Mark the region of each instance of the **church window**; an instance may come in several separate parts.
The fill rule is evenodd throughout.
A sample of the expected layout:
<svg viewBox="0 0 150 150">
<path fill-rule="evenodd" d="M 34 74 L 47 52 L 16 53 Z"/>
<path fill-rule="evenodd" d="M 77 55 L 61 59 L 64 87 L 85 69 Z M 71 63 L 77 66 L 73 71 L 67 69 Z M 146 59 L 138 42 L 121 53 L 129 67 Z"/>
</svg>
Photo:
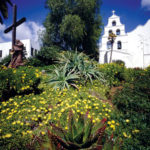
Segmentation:
<svg viewBox="0 0 150 150">
<path fill-rule="evenodd" d="M 122 45 L 121 41 L 118 41 L 117 43 L 117 47 L 118 49 L 122 49 Z"/>
<path fill-rule="evenodd" d="M 34 50 L 35 49 L 31 48 L 31 56 L 33 56 Z"/>
<path fill-rule="evenodd" d="M 107 43 L 107 49 L 111 49 L 111 42 L 109 40 Z"/>
<path fill-rule="evenodd" d="M 116 21 L 113 21 L 112 24 L 112 26 L 116 26 Z"/>
<path fill-rule="evenodd" d="M 112 30 L 109 30 L 109 34 L 112 33 Z"/>
<path fill-rule="evenodd" d="M 2 57 L 2 50 L 0 50 L 0 57 Z"/>
<path fill-rule="evenodd" d="M 116 31 L 116 35 L 120 35 L 120 29 L 117 29 Z"/>
</svg>

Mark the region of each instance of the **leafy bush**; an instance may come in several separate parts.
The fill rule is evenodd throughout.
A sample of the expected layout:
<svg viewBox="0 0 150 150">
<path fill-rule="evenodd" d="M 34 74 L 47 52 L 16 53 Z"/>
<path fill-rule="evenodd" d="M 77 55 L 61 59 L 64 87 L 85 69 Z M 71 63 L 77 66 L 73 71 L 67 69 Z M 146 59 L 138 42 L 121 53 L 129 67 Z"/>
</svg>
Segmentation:
<svg viewBox="0 0 150 150">
<path fill-rule="evenodd" d="M 3 65 L 8 66 L 11 60 L 11 55 L 9 55 L 7 56 L 1 60 L 0 65 Z"/>
<path fill-rule="evenodd" d="M 121 60 L 117 60 L 113 61 L 113 62 L 120 65 L 125 66 L 125 62 Z"/>
<path fill-rule="evenodd" d="M 42 61 L 35 57 L 31 57 L 29 58 L 28 58 L 25 64 L 27 66 L 41 67 L 45 65 L 44 64 Z"/>
<path fill-rule="evenodd" d="M 58 47 L 54 46 L 52 47 L 45 47 L 41 48 L 41 50 L 34 56 L 36 57 L 29 58 L 26 64 L 28 66 L 36 66 L 34 67 L 41 66 L 50 65 L 56 63 L 56 62 L 58 59 L 58 57 L 60 49 Z"/>
<path fill-rule="evenodd" d="M 13 69 L 4 67 L 1 67 L 4 69 L 1 69 L 0 74 L 0 97 L 4 100 L 8 99 L 9 97 L 14 96 L 17 94 L 21 94 L 33 91 L 36 91 L 38 86 L 40 82 L 40 73 L 39 71 L 34 69 L 35 68 L 21 67 L 17 69 Z"/>
<path fill-rule="evenodd" d="M 124 75 L 125 71 L 125 69 L 124 65 L 120 65 L 115 63 L 110 63 L 112 64 L 104 64 L 98 65 L 99 71 L 103 73 L 104 73 L 105 78 L 108 82 L 110 86 L 110 87 L 115 86 L 117 86 L 121 84 L 121 81 L 122 83 L 125 79 Z"/>
<path fill-rule="evenodd" d="M 142 69 L 140 68 L 129 68 L 127 69 L 126 70 L 124 76 L 126 82 L 129 83 L 134 83 L 134 82 L 139 80 L 143 75 L 145 75 L 146 72 Z"/>
<path fill-rule="evenodd" d="M 144 70 L 138 68 L 132 69 L 130 69 L 129 71 L 132 72 L 132 81 L 131 81 L 127 84 L 125 86 L 122 91 L 118 92 L 114 97 L 113 103 L 114 103 L 122 114 L 123 114 L 121 118 L 124 120 L 125 118 L 129 118 L 130 122 L 129 122 L 128 126 L 125 126 L 123 122 L 122 124 L 122 128 L 126 128 L 131 134 L 132 139 L 128 139 L 124 141 L 124 149 L 134 149 L 138 150 L 145 149 L 150 149 L 150 141 L 146 139 L 149 139 L 150 131 L 150 116 L 149 118 L 150 110 L 150 86 L 149 88 L 150 82 L 150 73 L 149 68 Z"/>
</svg>

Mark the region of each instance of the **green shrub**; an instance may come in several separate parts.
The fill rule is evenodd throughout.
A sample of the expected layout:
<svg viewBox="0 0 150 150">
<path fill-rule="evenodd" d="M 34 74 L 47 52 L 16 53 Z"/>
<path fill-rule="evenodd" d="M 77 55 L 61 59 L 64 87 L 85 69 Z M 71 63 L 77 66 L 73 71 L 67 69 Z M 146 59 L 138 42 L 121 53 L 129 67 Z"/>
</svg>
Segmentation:
<svg viewBox="0 0 150 150">
<path fill-rule="evenodd" d="M 3 65 L 8 66 L 11 60 L 11 55 L 9 55 L 7 56 L 1 60 L 0 65 Z"/>
<path fill-rule="evenodd" d="M 126 69 L 126 70 L 124 74 L 125 81 L 128 83 L 133 83 L 138 80 L 144 75 L 145 75 L 145 71 L 143 69 L 139 68 L 130 68 Z"/>
<path fill-rule="evenodd" d="M 1 67 L 4 69 L 1 69 L 0 74 L 0 96 L 2 99 L 3 100 L 7 100 L 9 97 L 14 96 L 17 94 L 22 94 L 27 93 L 32 91 L 36 92 L 37 90 L 37 88 L 40 82 L 40 73 L 39 71 L 34 69 L 35 68 L 21 67 L 17 69 L 13 69 L 11 68 Z"/>
<path fill-rule="evenodd" d="M 25 64 L 27 66 L 41 67 L 43 67 L 45 65 L 42 61 L 35 57 L 31 57 L 29 58 L 28 58 Z"/>
<path fill-rule="evenodd" d="M 60 49 L 58 47 L 54 46 L 50 47 L 42 47 L 41 49 L 33 58 L 29 58 L 26 64 L 28 66 L 36 66 L 34 67 L 41 66 L 49 65 L 53 64 L 57 62 Z"/>
<path fill-rule="evenodd" d="M 120 65 L 125 66 L 125 62 L 121 60 L 117 60 L 113 61 L 113 62 Z"/>
<path fill-rule="evenodd" d="M 146 139 L 149 139 L 150 131 L 150 116 L 149 118 L 150 110 L 150 86 L 149 88 L 150 82 L 150 73 L 149 68 L 145 70 L 140 69 L 138 68 L 134 68 L 136 69 L 131 69 L 128 71 L 132 72 L 133 78 L 128 84 L 126 84 L 122 91 L 118 92 L 113 98 L 113 102 L 117 107 L 122 114 L 124 114 L 119 118 L 123 120 L 127 118 L 131 121 L 126 126 L 123 121 L 122 124 L 122 128 L 126 128 L 127 131 L 131 133 L 131 139 L 126 139 L 124 142 L 124 149 L 134 149 L 138 150 L 145 149 L 150 149 L 150 141 Z"/>
<path fill-rule="evenodd" d="M 121 81 L 122 83 L 125 79 L 124 75 L 125 69 L 124 65 L 120 65 L 115 63 L 110 63 L 112 64 L 102 64 L 98 65 L 99 71 L 103 73 L 104 73 L 105 78 L 108 82 L 110 86 L 110 87 L 115 86 L 117 86 L 121 84 Z"/>
</svg>

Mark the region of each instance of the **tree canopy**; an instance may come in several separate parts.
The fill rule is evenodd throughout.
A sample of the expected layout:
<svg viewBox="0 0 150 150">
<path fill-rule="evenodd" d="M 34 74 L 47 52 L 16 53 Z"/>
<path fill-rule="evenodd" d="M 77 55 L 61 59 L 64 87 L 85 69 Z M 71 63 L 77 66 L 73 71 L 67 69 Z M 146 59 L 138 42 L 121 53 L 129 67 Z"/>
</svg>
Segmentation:
<svg viewBox="0 0 150 150">
<path fill-rule="evenodd" d="M 96 56 L 97 54 L 98 47 L 98 43 L 101 32 L 102 21 L 101 19 L 100 12 L 101 0 L 47 0 L 46 5 L 49 10 L 50 10 L 48 15 L 45 20 L 44 25 L 46 29 L 46 30 L 43 36 L 43 42 L 44 46 L 58 46 L 66 50 L 73 50 L 77 49 L 78 51 L 82 51 L 91 56 Z"/>
<path fill-rule="evenodd" d="M 3 20 L 2 17 L 5 19 L 9 18 L 8 17 L 8 5 L 9 3 L 12 7 L 12 4 L 10 0 L 0 0 L 0 23 L 3 24 Z"/>
</svg>

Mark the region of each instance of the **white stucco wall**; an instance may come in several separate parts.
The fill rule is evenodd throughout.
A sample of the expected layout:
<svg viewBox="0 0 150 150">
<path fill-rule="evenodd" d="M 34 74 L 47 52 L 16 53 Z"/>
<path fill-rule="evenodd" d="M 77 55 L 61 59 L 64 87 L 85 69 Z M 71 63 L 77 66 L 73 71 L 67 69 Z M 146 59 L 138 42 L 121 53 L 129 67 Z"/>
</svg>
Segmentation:
<svg viewBox="0 0 150 150">
<path fill-rule="evenodd" d="M 142 26 L 141 25 L 139 26 L 131 32 L 129 33 L 128 34 L 128 48 L 133 57 L 132 58 L 133 67 L 140 67 L 144 68 L 148 66 L 149 64 L 150 66 L 150 20 L 148 20 L 146 24 Z"/>
<path fill-rule="evenodd" d="M 34 43 L 36 42 L 29 40 L 31 39 L 24 39 L 26 40 L 21 40 L 21 41 L 24 45 L 24 46 L 26 49 L 26 54 L 27 52 L 26 58 L 33 56 L 31 54 L 31 48 L 33 48 L 35 52 L 36 49 L 37 51 L 40 50 L 40 46 L 39 43 Z M 2 58 L 0 58 L 0 62 L 1 60 L 2 59 L 8 55 L 9 55 L 9 52 L 12 47 L 12 43 L 11 42 L 8 42 L 4 43 L 0 43 L 0 50 L 2 50 Z"/>
<path fill-rule="evenodd" d="M 143 26 L 139 26 L 131 32 L 130 33 L 126 33 L 125 30 L 125 25 L 121 24 L 119 16 L 115 16 L 114 12 L 112 16 L 108 18 L 108 22 L 107 26 L 105 26 L 104 30 L 104 34 L 101 41 L 99 51 L 99 63 L 104 64 L 102 63 L 107 63 L 109 62 L 110 54 L 110 49 L 107 48 L 108 37 L 109 35 L 109 30 L 112 30 L 116 35 L 116 30 L 120 28 L 121 34 L 117 36 L 114 43 L 113 48 L 112 60 L 121 60 L 125 62 L 126 66 L 131 68 L 136 67 L 144 68 L 150 65 L 150 20 L 144 25 Z M 122 43 L 122 49 L 117 49 L 117 41 L 121 41 Z M 112 22 L 115 21 L 116 21 L 116 26 L 112 26 Z"/>
</svg>

